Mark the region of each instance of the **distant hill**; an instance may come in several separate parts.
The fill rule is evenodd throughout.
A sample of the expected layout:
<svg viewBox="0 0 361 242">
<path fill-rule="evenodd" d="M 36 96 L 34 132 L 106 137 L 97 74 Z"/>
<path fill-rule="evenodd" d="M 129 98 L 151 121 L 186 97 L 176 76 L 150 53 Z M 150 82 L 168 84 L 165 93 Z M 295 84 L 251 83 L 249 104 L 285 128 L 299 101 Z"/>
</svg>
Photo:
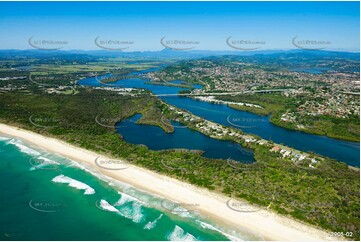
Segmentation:
<svg viewBox="0 0 361 242">
<path fill-rule="evenodd" d="M 87 51 L 83 50 L 39 50 L 35 49 L 23 50 L 0 50 L 0 57 L 7 57 L 22 56 L 26 57 L 30 56 L 34 56 L 38 57 L 45 56 L 49 57 L 54 56 L 62 56 L 71 54 L 97 56 L 141 58 L 177 58 L 182 59 L 197 58 L 211 56 L 256 56 L 264 58 L 274 58 L 279 59 L 292 57 L 302 59 L 330 57 L 335 58 L 342 58 L 358 60 L 360 59 L 360 52 L 358 52 L 325 51 L 317 50 L 310 51 L 304 50 L 266 50 L 244 51 L 218 51 L 196 50 L 183 51 L 168 49 L 166 48 L 160 51 L 139 51 L 129 52 L 117 51 L 95 50 L 91 50 Z"/>
</svg>

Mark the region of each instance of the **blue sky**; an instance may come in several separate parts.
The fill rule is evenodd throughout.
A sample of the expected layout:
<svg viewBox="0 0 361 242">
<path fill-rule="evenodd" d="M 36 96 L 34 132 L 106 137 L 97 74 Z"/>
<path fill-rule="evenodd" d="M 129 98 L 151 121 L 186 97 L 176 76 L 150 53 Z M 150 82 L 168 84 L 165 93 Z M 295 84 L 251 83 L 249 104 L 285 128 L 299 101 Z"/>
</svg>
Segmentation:
<svg viewBox="0 0 361 242">
<path fill-rule="evenodd" d="M 298 39 L 325 41 L 331 42 L 326 48 L 336 50 L 359 51 L 360 33 L 359 14 L 359 2 L 74 2 L 0 2 L 0 49 L 32 49 L 27 40 L 32 36 L 36 39 L 42 40 L 67 41 L 65 49 L 96 50 L 100 48 L 94 44 L 94 39 L 99 36 L 103 39 L 129 41 L 134 41 L 127 51 L 146 50 L 160 50 L 164 48 L 160 43 L 160 38 L 194 41 L 199 42 L 195 49 L 208 50 L 235 50 L 226 44 L 226 39 L 230 36 L 235 40 L 263 41 L 262 49 L 295 49 L 291 39 L 298 35 Z"/>
</svg>

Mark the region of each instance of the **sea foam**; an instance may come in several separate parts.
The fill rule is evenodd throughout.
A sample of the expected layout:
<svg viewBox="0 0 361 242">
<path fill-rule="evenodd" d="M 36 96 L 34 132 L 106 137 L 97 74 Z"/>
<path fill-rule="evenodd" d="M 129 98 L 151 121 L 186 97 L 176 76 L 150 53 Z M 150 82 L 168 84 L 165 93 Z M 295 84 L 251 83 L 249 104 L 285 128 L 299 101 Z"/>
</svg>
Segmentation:
<svg viewBox="0 0 361 242">
<path fill-rule="evenodd" d="M 145 215 L 141 212 L 142 207 L 140 203 L 132 203 L 129 205 L 125 206 L 125 205 L 118 209 L 114 206 L 118 206 L 116 204 L 112 205 L 109 204 L 106 200 L 102 199 L 100 202 L 100 208 L 111 212 L 115 212 L 124 217 L 131 220 L 136 223 L 139 223 L 145 220 Z"/>
<path fill-rule="evenodd" d="M 168 239 L 168 240 L 173 241 L 196 241 L 197 239 L 191 234 L 186 232 L 180 227 L 176 225 L 173 231 L 169 234 Z"/>
<path fill-rule="evenodd" d="M 243 240 L 239 238 L 232 235 L 226 233 L 207 223 L 203 222 L 199 220 L 196 220 L 196 222 L 198 222 L 201 226 L 202 228 L 207 229 L 213 230 L 218 232 L 222 234 L 232 241 L 243 241 Z"/>
<path fill-rule="evenodd" d="M 7 144 L 11 144 L 16 146 L 21 152 L 34 156 L 38 156 L 42 154 L 41 153 L 24 145 L 20 140 L 12 139 L 11 140 L 7 142 Z"/>
<path fill-rule="evenodd" d="M 116 208 L 109 204 L 106 200 L 102 199 L 100 202 L 100 207 L 105 210 L 112 212 L 119 212 Z"/>
<path fill-rule="evenodd" d="M 6 141 L 10 140 L 10 138 L 0 136 L 0 141 Z"/>
<path fill-rule="evenodd" d="M 58 176 L 57 176 L 51 180 L 54 182 L 59 183 L 65 183 L 72 187 L 76 188 L 80 190 L 85 190 L 84 194 L 88 195 L 96 193 L 95 192 L 95 190 L 86 184 L 71 178 L 63 175 L 62 174 Z"/>
<path fill-rule="evenodd" d="M 105 182 L 108 182 L 108 179 L 105 178 L 108 177 L 98 172 L 91 170 L 92 169 L 79 163 L 75 161 L 71 160 L 69 165 L 66 167 L 76 167 L 87 172 L 96 177 Z"/>
<path fill-rule="evenodd" d="M 158 218 L 153 221 L 148 222 L 144 227 L 144 229 L 150 230 L 154 228 L 159 220 L 163 217 L 163 214 L 161 214 Z"/>
<path fill-rule="evenodd" d="M 145 216 L 142 212 L 142 207 L 140 203 L 132 203 L 132 205 L 130 206 L 123 206 L 120 208 L 119 209 L 120 214 L 136 223 L 139 223 L 145 220 Z"/>
<path fill-rule="evenodd" d="M 131 196 L 124 193 L 119 192 L 117 193 L 121 194 L 121 198 L 113 205 L 116 206 L 120 206 L 125 204 L 129 202 L 136 202 L 141 203 L 141 201 L 137 199 L 136 198 Z"/>
<path fill-rule="evenodd" d="M 50 165 L 57 165 L 61 164 L 53 160 L 47 158 L 43 156 L 37 157 L 38 160 L 42 160 L 44 162 L 42 162 L 38 165 L 31 167 L 30 170 L 40 169 L 40 168 Z"/>
</svg>

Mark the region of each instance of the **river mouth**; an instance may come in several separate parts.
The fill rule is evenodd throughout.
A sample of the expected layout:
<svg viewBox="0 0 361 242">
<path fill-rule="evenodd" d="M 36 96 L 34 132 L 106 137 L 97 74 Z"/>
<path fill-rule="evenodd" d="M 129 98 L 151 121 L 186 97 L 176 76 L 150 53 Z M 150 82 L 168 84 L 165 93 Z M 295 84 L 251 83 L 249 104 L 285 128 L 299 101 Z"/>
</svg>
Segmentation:
<svg viewBox="0 0 361 242">
<path fill-rule="evenodd" d="M 174 133 L 167 133 L 159 127 L 150 125 L 137 124 L 136 122 L 141 118 L 141 114 L 137 114 L 118 123 L 115 126 L 118 133 L 122 135 L 123 139 L 127 142 L 133 144 L 144 145 L 153 150 L 189 150 L 190 152 L 201 153 L 204 157 L 214 159 L 222 159 L 226 160 L 229 159 L 244 163 L 254 163 L 254 156 L 252 151 L 243 147 L 239 144 L 234 142 L 215 139 L 207 136 L 197 131 L 192 130 L 176 122 L 172 122 L 172 125 L 180 128 L 174 128 Z M 198 151 L 204 151 L 202 152 L 196 152 Z"/>
<path fill-rule="evenodd" d="M 219 104 L 209 103 L 186 97 L 176 96 L 160 96 L 159 98 L 175 107 L 183 109 L 207 120 L 227 126 L 238 128 L 247 133 L 257 135 L 267 140 L 272 140 L 273 142 L 283 144 L 301 151 L 311 152 L 341 161 L 351 166 L 360 167 L 360 143 L 334 139 L 324 136 L 310 134 L 298 131 L 288 130 L 270 123 L 269 119 L 255 114 L 233 109 L 223 104 Z M 135 88 L 140 88 L 152 91 L 155 95 L 176 94 L 180 91 L 190 89 L 175 86 L 157 85 L 150 84 L 149 81 L 143 78 L 130 78 L 120 80 L 113 83 L 114 87 Z M 94 77 L 81 80 L 77 84 L 87 86 L 106 86 L 98 82 Z M 161 67 L 131 73 L 132 76 L 137 75 L 141 76 L 145 73 L 152 71 L 158 71 Z M 231 125 L 228 121 L 230 117 L 241 122 L 236 124 L 243 127 L 247 125 L 247 128 L 242 128 Z"/>
</svg>

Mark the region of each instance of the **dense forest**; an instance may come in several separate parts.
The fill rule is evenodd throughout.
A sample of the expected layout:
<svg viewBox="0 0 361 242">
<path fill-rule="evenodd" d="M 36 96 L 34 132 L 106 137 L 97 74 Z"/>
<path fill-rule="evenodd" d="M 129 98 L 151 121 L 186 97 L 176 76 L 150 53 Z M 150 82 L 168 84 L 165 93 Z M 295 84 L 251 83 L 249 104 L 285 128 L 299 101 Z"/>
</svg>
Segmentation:
<svg viewBox="0 0 361 242">
<path fill-rule="evenodd" d="M 290 161 L 285 159 L 279 154 L 270 151 L 267 147 L 255 144 L 249 147 L 253 149 L 256 162 L 246 167 L 240 164 L 231 164 L 226 160 L 205 158 L 200 154 L 192 152 L 172 150 L 158 151 L 153 151 L 142 145 L 135 145 L 125 142 L 113 127 L 117 122 L 132 116 L 137 113 L 142 115 L 140 123 L 160 126 L 166 132 L 172 132 L 172 127 L 160 119 L 164 115 L 172 116 L 172 112 L 167 105 L 156 98 L 149 95 L 144 95 L 137 97 L 122 96 L 116 93 L 86 88 L 79 88 L 79 92 L 75 95 L 47 94 L 12 91 L 0 94 L 0 122 L 6 123 L 69 142 L 77 146 L 116 158 L 122 158 L 136 165 L 189 182 L 196 185 L 236 198 L 242 198 L 252 203 L 315 225 L 331 231 L 346 232 L 353 232 L 353 239 L 359 239 L 359 211 L 360 207 L 359 190 L 359 172 L 351 169 L 345 164 L 324 157 L 322 163 L 315 169 L 307 169 L 296 166 Z M 175 164 L 181 169 L 168 169 Z"/>
</svg>

